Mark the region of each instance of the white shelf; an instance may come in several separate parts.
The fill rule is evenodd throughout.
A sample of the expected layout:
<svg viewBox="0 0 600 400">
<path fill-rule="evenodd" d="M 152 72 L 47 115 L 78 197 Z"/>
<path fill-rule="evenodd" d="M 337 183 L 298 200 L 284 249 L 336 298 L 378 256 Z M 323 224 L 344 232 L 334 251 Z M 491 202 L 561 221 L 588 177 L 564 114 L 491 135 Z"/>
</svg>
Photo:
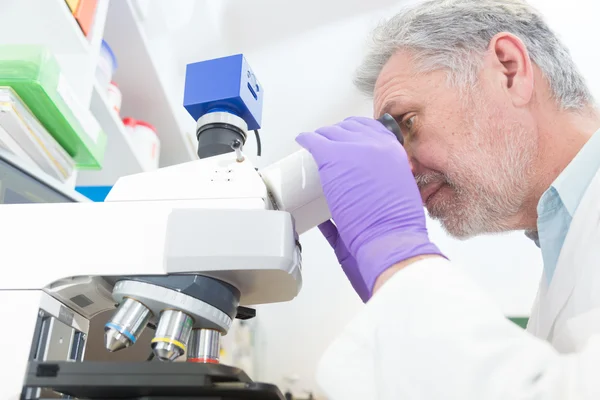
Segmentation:
<svg viewBox="0 0 600 400">
<path fill-rule="evenodd" d="M 156 129 L 161 142 L 160 166 L 162 167 L 195 160 L 197 157 L 186 135 L 186 131 L 193 130 L 195 125 L 190 117 L 190 126 L 182 126 L 181 121 L 183 107 L 171 102 L 153 58 L 149 46 L 149 41 L 140 23 L 136 17 L 136 13 L 130 0 L 119 0 L 110 2 L 104 35 L 105 39 L 117 57 L 118 65 L 114 80 L 118 84 L 123 96 L 121 115 L 145 121 L 153 125 Z"/>
<path fill-rule="evenodd" d="M 80 28 L 65 0 L 0 0 L 0 45 L 9 44 L 23 45 L 28 44 L 40 45 L 48 47 L 57 59 L 63 75 L 72 88 L 75 95 L 81 103 L 88 107 L 92 90 L 94 73 L 96 66 L 109 0 L 98 0 L 93 25 L 90 33 L 87 38 Z"/>
<path fill-rule="evenodd" d="M 102 170 L 96 171 L 80 171 L 78 175 L 77 186 L 112 186 L 117 181 L 119 177 L 144 172 L 143 162 L 139 159 L 129 135 L 116 111 L 111 107 L 103 90 L 98 84 L 95 84 L 93 90 L 90 106 L 90 110 L 101 126 L 107 136 L 107 148 L 104 158 Z"/>
<path fill-rule="evenodd" d="M 7 43 L 26 44 L 30 43 L 48 45 L 55 53 L 70 54 L 88 54 L 90 45 L 64 0 L 2 0 L 0 16 L 0 43 Z"/>
</svg>

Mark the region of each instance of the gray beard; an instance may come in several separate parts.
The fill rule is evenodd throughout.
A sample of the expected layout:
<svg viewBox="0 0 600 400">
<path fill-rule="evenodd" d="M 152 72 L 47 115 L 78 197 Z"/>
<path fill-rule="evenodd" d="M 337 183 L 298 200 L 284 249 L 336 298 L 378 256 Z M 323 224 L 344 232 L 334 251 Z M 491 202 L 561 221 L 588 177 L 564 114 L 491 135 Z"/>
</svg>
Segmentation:
<svg viewBox="0 0 600 400">
<path fill-rule="evenodd" d="M 439 173 L 417 178 L 417 183 L 424 185 L 433 181 L 443 180 L 453 191 L 452 197 L 433 202 L 428 208 L 430 217 L 441 222 L 445 230 L 452 236 L 459 239 L 466 239 L 480 234 L 504 232 L 516 229 L 508 221 L 522 210 L 529 188 L 532 162 L 536 154 L 537 144 L 533 139 L 528 143 L 523 143 L 523 138 L 534 138 L 521 127 L 514 126 L 508 134 L 500 136 L 506 139 L 494 147 L 483 144 L 475 145 L 452 155 L 449 163 L 454 171 L 460 171 L 456 177 L 446 176 Z M 513 139 L 520 136 L 521 140 Z"/>
</svg>

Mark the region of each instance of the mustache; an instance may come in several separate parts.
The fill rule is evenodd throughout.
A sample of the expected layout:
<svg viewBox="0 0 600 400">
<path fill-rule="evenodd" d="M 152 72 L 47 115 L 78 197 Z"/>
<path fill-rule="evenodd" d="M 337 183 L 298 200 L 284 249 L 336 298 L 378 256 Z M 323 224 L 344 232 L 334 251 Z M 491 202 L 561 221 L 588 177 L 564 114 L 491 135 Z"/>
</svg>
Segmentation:
<svg viewBox="0 0 600 400">
<path fill-rule="evenodd" d="M 453 186 L 448 178 L 444 174 L 437 172 L 433 172 L 435 173 L 419 174 L 414 176 L 418 187 L 420 189 L 432 183 L 440 182 L 448 184 L 451 186 Z"/>
</svg>

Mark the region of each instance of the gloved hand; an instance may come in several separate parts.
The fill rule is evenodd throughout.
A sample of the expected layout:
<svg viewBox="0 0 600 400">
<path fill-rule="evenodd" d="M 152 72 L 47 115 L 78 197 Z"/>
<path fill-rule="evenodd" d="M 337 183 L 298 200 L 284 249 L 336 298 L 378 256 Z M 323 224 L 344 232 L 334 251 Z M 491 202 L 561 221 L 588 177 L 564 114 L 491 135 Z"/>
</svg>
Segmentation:
<svg viewBox="0 0 600 400">
<path fill-rule="evenodd" d="M 341 241 L 355 261 L 357 274 L 349 274 L 353 263 L 340 258 L 340 263 L 346 264 L 345 270 L 355 289 L 362 283 L 356 275 L 360 275 L 366 288 L 366 299 L 371 296 L 376 281 L 380 274 L 397 263 L 416 256 L 432 254 L 442 255 L 439 249 L 429 240 L 421 197 L 409 165 L 407 155 L 395 136 L 379 122 L 370 118 L 352 117 L 338 124 L 299 135 L 296 141 L 311 153 L 318 166 L 322 186 L 333 219 L 337 227 Z M 336 247 L 338 258 L 343 252 Z"/>
<path fill-rule="evenodd" d="M 370 296 L 370 293 L 360 273 L 356 259 L 350 254 L 346 246 L 340 237 L 337 228 L 332 221 L 326 221 L 318 226 L 318 227 L 323 235 L 334 250 L 336 256 L 344 272 L 355 290 L 363 302 L 367 302 Z"/>
</svg>

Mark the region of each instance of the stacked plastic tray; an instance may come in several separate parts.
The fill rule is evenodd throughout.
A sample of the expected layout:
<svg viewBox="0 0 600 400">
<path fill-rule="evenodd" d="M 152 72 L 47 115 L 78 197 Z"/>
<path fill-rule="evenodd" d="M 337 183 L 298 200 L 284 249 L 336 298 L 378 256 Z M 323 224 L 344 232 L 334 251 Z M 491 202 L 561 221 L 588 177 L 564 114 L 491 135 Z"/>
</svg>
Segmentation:
<svg viewBox="0 0 600 400">
<path fill-rule="evenodd" d="M 23 158 L 34 162 L 47 173 L 63 181 L 69 178 L 75 169 L 101 169 L 106 145 L 106 136 L 87 107 L 77 100 L 61 72 L 57 60 L 46 47 L 31 45 L 0 46 L 0 139 L 1 145 Z"/>
<path fill-rule="evenodd" d="M 71 157 L 37 120 L 27 107 L 10 87 L 0 87 L 0 146 L 8 150 L 23 159 L 39 166 L 44 172 L 62 182 L 68 180 L 72 175 L 75 169 L 75 163 Z"/>
</svg>

